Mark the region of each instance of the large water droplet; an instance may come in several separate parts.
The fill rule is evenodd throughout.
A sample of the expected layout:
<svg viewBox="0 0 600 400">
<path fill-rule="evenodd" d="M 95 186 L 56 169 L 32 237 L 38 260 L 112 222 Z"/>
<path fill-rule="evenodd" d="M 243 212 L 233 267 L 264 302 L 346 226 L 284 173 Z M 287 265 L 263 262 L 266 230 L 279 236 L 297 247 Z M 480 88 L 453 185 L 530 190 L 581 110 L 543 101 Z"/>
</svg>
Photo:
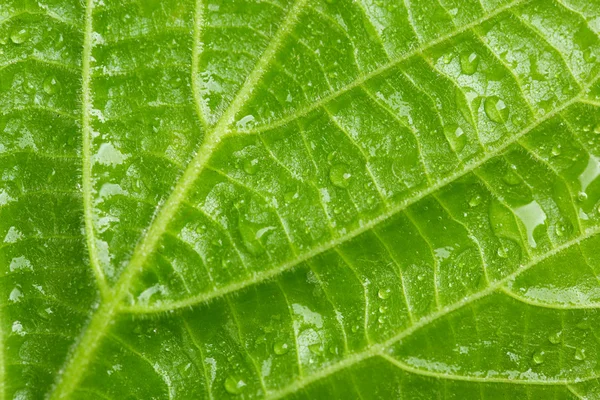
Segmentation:
<svg viewBox="0 0 600 400">
<path fill-rule="evenodd" d="M 451 146 L 455 152 L 460 152 L 465 146 L 467 141 L 467 137 L 462 128 L 456 124 L 450 123 L 444 127 L 445 136 L 446 136 Z"/>
<path fill-rule="evenodd" d="M 461 70 L 463 74 L 470 75 L 474 74 L 477 70 L 479 63 L 479 56 L 474 52 L 463 52 L 460 57 Z"/>
<path fill-rule="evenodd" d="M 228 376 L 224 382 L 224 386 L 227 392 L 231 394 L 237 394 L 235 395 L 242 393 L 246 385 L 246 384 L 243 380 L 233 376 Z"/>
<path fill-rule="evenodd" d="M 274 343 L 273 349 L 275 353 L 275 354 L 280 355 L 286 354 L 289 350 L 289 345 L 285 342 L 281 341 Z"/>
<path fill-rule="evenodd" d="M 533 248 L 538 247 L 534 236 L 534 232 L 537 227 L 544 225 L 547 217 L 545 213 L 537 202 L 538 201 L 533 201 L 528 204 L 514 209 L 515 213 L 522 221 L 526 228 L 529 245 Z"/>
<path fill-rule="evenodd" d="M 46 93 L 50 95 L 54 94 L 58 92 L 60 88 L 60 84 L 58 80 L 57 80 L 55 76 L 49 76 L 44 80 L 43 85 L 43 89 Z"/>
<path fill-rule="evenodd" d="M 542 350 L 537 350 L 533 355 L 532 359 L 535 364 L 542 364 L 545 360 L 545 352 Z"/>
<path fill-rule="evenodd" d="M 390 297 L 391 291 L 389 288 L 380 288 L 378 292 L 378 297 L 381 299 L 386 299 Z"/>
<path fill-rule="evenodd" d="M 11 41 L 15 44 L 21 44 L 28 40 L 29 39 L 31 35 L 30 31 L 26 28 L 15 28 L 10 35 L 10 37 Z"/>
<path fill-rule="evenodd" d="M 499 123 L 503 123 L 507 120 L 509 113 L 508 107 L 503 100 L 496 96 L 490 96 L 485 99 L 484 104 L 484 110 L 489 119 L 495 122 Z"/>
<path fill-rule="evenodd" d="M 331 181 L 334 186 L 341 188 L 347 188 L 349 185 L 351 176 L 350 170 L 348 165 L 344 164 L 335 164 L 330 170 L 329 176 Z"/>
</svg>

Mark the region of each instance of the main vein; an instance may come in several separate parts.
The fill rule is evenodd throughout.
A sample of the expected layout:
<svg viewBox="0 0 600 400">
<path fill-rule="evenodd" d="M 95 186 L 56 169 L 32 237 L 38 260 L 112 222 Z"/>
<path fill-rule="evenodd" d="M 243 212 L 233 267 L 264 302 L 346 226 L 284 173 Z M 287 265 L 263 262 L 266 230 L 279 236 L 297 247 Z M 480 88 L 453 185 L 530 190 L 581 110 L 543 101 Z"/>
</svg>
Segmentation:
<svg viewBox="0 0 600 400">
<path fill-rule="evenodd" d="M 239 110 L 243 107 L 271 63 L 283 41 L 296 22 L 307 0 L 298 0 L 290 10 L 276 33 L 242 86 L 211 132 L 206 135 L 205 139 L 191 162 L 184 172 L 148 229 L 135 249 L 130 261 L 113 288 L 108 290 L 103 297 L 103 301 L 94 313 L 67 361 L 50 396 L 50 400 L 67 398 L 75 391 L 94 353 L 114 318 L 120 303 L 129 291 L 132 281 L 154 251 L 167 227 L 221 140 L 229 131 L 229 126 Z M 83 117 L 87 127 L 84 131 L 84 163 L 90 164 L 91 156 L 89 129 L 89 92 L 92 26 L 93 0 L 87 0 L 86 4 L 83 65 L 84 83 L 82 89 L 84 98 L 87 102 Z M 87 173 L 89 206 L 86 212 L 86 232 L 90 249 L 90 256 L 95 255 L 89 242 L 93 240 L 93 221 L 91 171 L 88 166 Z M 198 27 L 200 22 L 196 20 L 194 37 L 199 37 Z M 197 8 L 195 15 L 196 19 L 203 17 Z M 202 2 L 198 0 L 195 7 L 202 7 Z M 194 94 L 195 101 L 199 102 L 198 94 Z M 193 56 L 198 57 L 197 50 L 193 50 Z M 198 112 L 202 109 L 200 104 L 196 104 Z M 93 263 L 96 275 L 100 272 Z"/>
</svg>

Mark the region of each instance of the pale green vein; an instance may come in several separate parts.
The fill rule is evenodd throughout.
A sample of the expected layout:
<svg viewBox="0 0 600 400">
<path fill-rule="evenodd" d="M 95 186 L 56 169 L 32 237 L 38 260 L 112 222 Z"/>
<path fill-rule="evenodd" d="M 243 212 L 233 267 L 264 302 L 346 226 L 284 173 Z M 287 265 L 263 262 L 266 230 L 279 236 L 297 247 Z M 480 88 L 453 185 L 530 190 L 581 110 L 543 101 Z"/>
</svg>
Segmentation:
<svg viewBox="0 0 600 400">
<path fill-rule="evenodd" d="M 227 133 L 230 124 L 260 81 L 267 68 L 274 59 L 279 48 L 297 21 L 303 7 L 307 0 L 299 0 L 293 6 L 270 43 L 256 64 L 254 69 L 228 108 L 221 117 L 213 130 L 208 134 L 191 162 L 176 184 L 172 192 L 158 212 L 156 217 L 135 249 L 130 261 L 114 287 L 92 316 L 80 339 L 67 359 L 65 365 L 49 398 L 54 399 L 68 398 L 75 390 L 83 377 L 95 351 L 101 342 L 117 311 L 118 305 L 129 292 L 130 287 L 137 274 L 153 253 L 163 234 L 198 177 L 221 140 Z M 89 82 L 89 65 L 91 54 L 92 16 L 92 0 L 87 0 L 85 46 L 87 50 L 84 59 L 84 65 L 87 65 L 87 77 Z M 195 6 L 202 6 L 202 2 L 198 1 Z"/>
<path fill-rule="evenodd" d="M 299 391 L 320 380 L 351 367 L 367 359 L 383 355 L 392 345 L 413 334 L 419 330 L 437 321 L 447 315 L 463 308 L 500 290 L 520 275 L 545 260 L 552 257 L 569 248 L 576 245 L 600 232 L 600 228 L 596 228 L 586 232 L 581 236 L 553 249 L 519 268 L 511 274 L 500 280 L 496 281 L 483 290 L 469 296 L 453 304 L 422 318 L 412 325 L 382 343 L 369 346 L 364 350 L 351 355 L 337 363 L 331 364 L 316 373 L 296 381 L 290 385 L 268 395 L 267 399 L 271 400 L 280 399 L 288 395 Z M 553 383 L 569 383 L 567 380 Z M 524 384 L 530 381 L 523 381 Z"/>
<path fill-rule="evenodd" d="M 92 46 L 93 22 L 93 0 L 87 0 L 85 15 L 85 26 L 82 62 L 82 114 L 81 118 L 82 130 L 82 179 L 83 201 L 84 216 L 86 239 L 90 262 L 103 298 L 107 295 L 108 289 L 103 269 L 98 256 L 94 227 L 93 185 L 92 174 L 92 136 L 90 119 L 91 103 L 92 101 L 90 89 L 90 66 Z"/>
</svg>

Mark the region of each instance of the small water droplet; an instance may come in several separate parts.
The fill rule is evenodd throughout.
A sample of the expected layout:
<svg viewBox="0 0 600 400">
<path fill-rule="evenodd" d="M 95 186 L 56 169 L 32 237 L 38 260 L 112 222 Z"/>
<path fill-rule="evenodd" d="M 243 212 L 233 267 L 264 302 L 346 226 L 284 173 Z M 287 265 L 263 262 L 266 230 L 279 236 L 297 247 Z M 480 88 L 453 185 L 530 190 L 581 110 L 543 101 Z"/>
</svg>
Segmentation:
<svg viewBox="0 0 600 400">
<path fill-rule="evenodd" d="M 568 231 L 568 225 L 559 222 L 555 227 L 555 234 L 560 237 L 564 236 Z"/>
<path fill-rule="evenodd" d="M 548 337 L 548 340 L 553 344 L 557 344 L 561 342 L 562 331 L 558 331 Z"/>
<path fill-rule="evenodd" d="M 26 77 L 23 81 L 22 84 L 23 91 L 28 94 L 34 94 L 36 91 L 36 87 L 32 81 L 32 80 Z"/>
<path fill-rule="evenodd" d="M 274 344 L 273 349 L 275 353 L 275 354 L 280 355 L 286 354 L 289 350 L 289 345 L 285 342 L 279 341 Z"/>
<path fill-rule="evenodd" d="M 511 186 L 513 186 L 517 185 L 522 182 L 520 178 L 515 172 L 511 171 L 507 171 L 502 178 L 503 181 L 507 184 Z"/>
<path fill-rule="evenodd" d="M 318 355 L 322 354 L 323 350 L 323 348 L 320 343 L 315 343 L 308 346 L 310 351 L 314 354 Z"/>
<path fill-rule="evenodd" d="M 537 350 L 533 355 L 533 357 L 532 358 L 534 363 L 539 365 L 543 363 L 545 359 L 545 352 L 542 350 Z"/>
<path fill-rule="evenodd" d="M 233 376 L 228 376 L 224 382 L 224 386 L 227 392 L 231 394 L 240 394 L 244 389 L 246 385 L 246 384 L 243 380 Z"/>
<path fill-rule="evenodd" d="M 445 64 L 449 64 L 452 60 L 454 57 L 454 53 L 450 52 L 450 53 L 445 54 L 442 59 Z"/>
<path fill-rule="evenodd" d="M 552 157 L 553 156 L 557 156 L 561 154 L 561 146 L 559 143 L 558 145 L 554 145 L 551 150 Z"/>
<path fill-rule="evenodd" d="M 586 192 L 580 191 L 582 192 L 579 192 L 577 197 L 578 201 L 583 202 L 586 200 L 587 200 L 588 196 Z"/>
<path fill-rule="evenodd" d="M 54 94 L 58 92 L 60 88 L 60 84 L 58 80 L 53 76 L 49 76 L 44 80 L 43 85 L 43 89 L 46 93 L 50 95 Z"/>
<path fill-rule="evenodd" d="M 478 194 L 470 198 L 468 205 L 469 204 L 470 207 L 475 207 L 481 204 L 482 198 L 479 194 Z"/>
<path fill-rule="evenodd" d="M 382 313 L 382 314 L 387 312 L 388 308 L 387 306 L 383 306 L 383 305 L 379 307 L 379 312 Z"/>
<path fill-rule="evenodd" d="M 353 325 L 351 329 L 353 333 L 355 333 L 359 330 L 359 326 L 357 325 Z"/>
<path fill-rule="evenodd" d="M 13 30 L 10 36 L 11 41 L 15 44 L 21 44 L 23 43 L 29 39 L 31 35 L 28 29 L 26 28 L 15 28 L 17 29 Z"/>
<path fill-rule="evenodd" d="M 330 170 L 329 176 L 331 181 L 334 186 L 341 188 L 346 188 L 349 186 L 351 175 L 348 165 L 344 164 L 335 164 Z"/>
<path fill-rule="evenodd" d="M 503 100 L 496 96 L 490 96 L 485 99 L 484 104 L 484 109 L 485 113 L 489 119 L 495 122 L 499 123 L 503 123 L 507 120 L 509 113 L 508 107 Z"/>
<path fill-rule="evenodd" d="M 508 256 L 508 249 L 502 246 L 497 249 L 497 255 L 501 258 L 507 258 Z"/>
<path fill-rule="evenodd" d="M 390 297 L 391 291 L 389 288 L 380 288 L 378 292 L 378 297 L 381 299 L 386 299 Z"/>
<path fill-rule="evenodd" d="M 248 174 L 252 175 L 256 173 L 258 171 L 259 163 L 258 159 L 248 159 L 244 161 L 243 166 L 244 171 Z"/>
<path fill-rule="evenodd" d="M 479 56 L 474 52 L 465 52 L 461 54 L 460 59 L 461 70 L 463 74 L 470 75 L 474 74 L 477 70 L 479 63 Z"/>
<path fill-rule="evenodd" d="M 586 359 L 585 349 L 581 348 L 577 348 L 575 351 L 575 355 L 574 358 L 579 361 L 582 361 Z"/>
</svg>

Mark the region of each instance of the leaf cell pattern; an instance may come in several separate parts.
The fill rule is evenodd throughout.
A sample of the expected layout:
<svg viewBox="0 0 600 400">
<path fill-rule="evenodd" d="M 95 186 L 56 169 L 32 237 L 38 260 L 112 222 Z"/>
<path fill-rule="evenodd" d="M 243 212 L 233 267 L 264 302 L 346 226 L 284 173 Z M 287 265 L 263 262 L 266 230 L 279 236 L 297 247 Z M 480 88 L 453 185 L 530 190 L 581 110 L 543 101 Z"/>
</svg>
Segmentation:
<svg viewBox="0 0 600 400">
<path fill-rule="evenodd" d="M 596 0 L 267 0 L 0 0 L 0 255 L 2 307 L 0 313 L 0 399 L 219 399 L 228 397 L 276 399 L 333 398 L 600 399 L 600 48 L 600 2 Z"/>
</svg>

